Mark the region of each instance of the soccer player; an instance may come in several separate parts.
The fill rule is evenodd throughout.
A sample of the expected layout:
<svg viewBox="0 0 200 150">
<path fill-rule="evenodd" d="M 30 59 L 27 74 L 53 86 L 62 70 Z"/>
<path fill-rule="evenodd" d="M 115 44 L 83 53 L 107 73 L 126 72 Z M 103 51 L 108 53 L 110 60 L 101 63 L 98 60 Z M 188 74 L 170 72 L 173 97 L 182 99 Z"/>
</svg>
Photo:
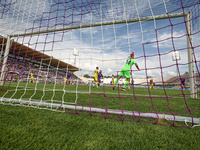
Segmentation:
<svg viewBox="0 0 200 150">
<path fill-rule="evenodd" d="M 130 84 L 129 82 L 129 88 L 128 86 L 129 90 L 132 84 L 133 87 L 134 82 L 133 78 Z"/>
<path fill-rule="evenodd" d="M 98 88 L 100 85 L 101 81 L 101 77 L 103 77 L 102 71 L 100 69 L 100 72 L 98 74 Z"/>
<path fill-rule="evenodd" d="M 65 85 L 66 81 L 66 77 L 64 77 L 64 81 L 63 85 Z"/>
<path fill-rule="evenodd" d="M 98 69 L 100 68 L 96 67 L 96 71 L 95 69 L 93 77 L 94 78 L 93 87 L 94 87 L 96 83 L 96 87 L 99 88 L 98 85 L 98 78 L 97 80 L 98 76 Z"/>
<path fill-rule="evenodd" d="M 112 75 L 112 85 L 114 85 L 114 75 Z"/>
<path fill-rule="evenodd" d="M 119 78 L 120 79 L 124 74 L 126 78 L 126 81 L 122 89 L 122 91 L 125 91 L 125 89 L 130 82 L 130 76 L 131 78 L 130 73 L 130 71 L 133 64 L 135 64 L 136 68 L 139 70 L 140 70 L 137 63 L 136 62 L 134 58 L 134 52 L 132 52 L 126 61 L 126 63 L 119 74 L 118 78 L 117 78 L 113 87 L 113 90 L 115 90 L 115 87 L 118 82 Z"/>
<path fill-rule="evenodd" d="M 113 83 L 112 85 L 112 81 L 110 81 L 110 85 L 112 88 Z"/>
<path fill-rule="evenodd" d="M 72 75 L 69 70 L 67 74 L 67 78 L 66 85 L 68 82 L 69 87 L 71 82 L 70 81 Z"/>
<path fill-rule="evenodd" d="M 32 72 L 30 75 L 30 79 L 31 78 L 29 82 L 33 83 L 34 81 L 33 77 L 34 79 L 33 74 Z"/>
<path fill-rule="evenodd" d="M 185 85 L 185 78 L 181 78 L 181 86 L 185 88 L 186 91 L 187 89 Z"/>
<path fill-rule="evenodd" d="M 153 79 L 151 79 L 150 82 L 150 90 L 152 88 L 156 89 L 154 85 Z"/>
</svg>

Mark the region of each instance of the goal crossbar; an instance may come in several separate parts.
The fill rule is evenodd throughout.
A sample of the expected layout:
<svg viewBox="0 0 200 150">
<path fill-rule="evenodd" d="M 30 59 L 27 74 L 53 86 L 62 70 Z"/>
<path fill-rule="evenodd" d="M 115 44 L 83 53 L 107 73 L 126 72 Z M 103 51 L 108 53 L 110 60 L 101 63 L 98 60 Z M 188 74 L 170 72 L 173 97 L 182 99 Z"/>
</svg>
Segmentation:
<svg viewBox="0 0 200 150">
<path fill-rule="evenodd" d="M 75 29 L 79 29 L 93 27 L 103 26 L 116 24 L 131 23 L 136 22 L 145 21 L 160 20 L 169 18 L 173 18 L 186 17 L 189 13 L 190 12 L 186 12 L 184 13 L 180 13 L 164 15 L 154 16 L 148 17 L 144 17 L 131 19 L 115 21 L 115 20 L 107 22 L 96 23 L 92 24 L 87 24 L 83 25 L 73 26 L 62 28 L 57 29 L 47 30 L 36 32 L 27 33 L 21 34 L 16 34 L 10 35 L 10 37 L 14 37 L 27 36 L 41 34 L 56 32 L 62 31 Z"/>
<path fill-rule="evenodd" d="M 168 115 L 164 114 L 148 113 L 131 111 L 117 110 L 110 109 L 96 108 L 81 106 L 70 105 L 60 104 L 50 103 L 44 102 L 40 102 L 25 100 L 15 99 L 3 98 L 2 97 L 1 102 L 8 102 L 30 105 L 40 106 L 44 106 L 58 109 L 58 108 L 74 110 L 82 111 L 86 111 L 91 112 L 89 111 L 96 113 L 104 113 L 118 115 L 132 116 L 136 117 L 160 119 L 164 119 L 172 121 L 187 122 L 191 123 L 200 124 L 200 118 L 195 118 L 182 116 Z"/>
</svg>

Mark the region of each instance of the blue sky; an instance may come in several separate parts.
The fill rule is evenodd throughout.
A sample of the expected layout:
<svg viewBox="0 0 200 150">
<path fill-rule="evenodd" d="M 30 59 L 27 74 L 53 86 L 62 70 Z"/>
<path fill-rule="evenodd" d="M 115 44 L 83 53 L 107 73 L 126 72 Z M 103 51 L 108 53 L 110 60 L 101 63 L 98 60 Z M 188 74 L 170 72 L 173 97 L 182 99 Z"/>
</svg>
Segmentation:
<svg viewBox="0 0 200 150">
<path fill-rule="evenodd" d="M 168 19 L 152 21 L 145 21 L 132 23 L 116 24 L 105 26 L 82 28 L 74 30 L 68 30 L 61 32 L 42 34 L 24 38 L 22 37 L 14 39 L 39 51 L 45 51 L 45 53 L 68 63 L 74 65 L 75 58 L 72 53 L 75 47 L 79 52 L 79 56 L 76 57 L 76 66 L 82 69 L 78 74 L 87 74 L 92 75 L 97 65 L 103 71 L 104 75 L 108 75 L 117 74 L 121 69 L 125 63 L 126 59 L 132 51 L 135 51 L 135 57 L 139 66 L 142 71 L 137 71 L 133 65 L 133 74 L 135 78 L 144 78 L 147 76 L 160 77 L 162 76 L 167 77 L 176 75 L 176 62 L 172 61 L 171 51 L 176 50 L 180 50 L 181 60 L 178 61 L 180 74 L 182 74 L 188 71 L 187 62 L 187 57 L 186 30 L 184 20 L 183 18 L 175 18 L 170 20 Z M 106 22 L 111 21 L 124 20 L 152 16 L 179 13 L 190 9 L 188 6 L 194 7 L 198 0 L 192 1 L 188 0 L 184 0 L 183 4 L 186 8 L 182 10 L 181 0 L 169 1 L 171 0 L 142 0 L 138 1 L 134 0 L 113 0 L 95 1 L 91 6 L 91 1 L 85 0 L 77 0 L 71 1 L 57 0 L 35 1 L 27 0 L 23 6 L 20 2 L 13 3 L 9 8 L 13 8 L 13 15 L 9 9 L 7 16 L 6 13 L 7 7 L 1 5 L 1 12 L 5 12 L 1 20 L 2 28 L 0 32 L 4 35 L 14 34 L 28 32 L 34 32 L 40 30 L 50 30 L 75 25 Z"/>
<path fill-rule="evenodd" d="M 117 74 L 117 71 L 120 71 L 124 64 L 127 58 L 132 51 L 135 51 L 136 60 L 138 64 L 142 70 L 147 69 L 150 76 L 161 77 L 161 73 L 160 66 L 164 67 L 175 64 L 172 60 L 170 51 L 174 49 L 172 44 L 172 40 L 171 36 L 178 38 L 173 40 L 175 49 L 179 49 L 186 48 L 186 41 L 184 24 L 183 24 L 173 28 L 173 34 L 171 34 L 171 27 L 166 28 L 158 30 L 157 37 L 158 35 L 158 39 L 156 39 L 156 35 L 154 27 L 151 20 L 151 22 L 147 22 L 142 25 L 144 29 L 142 34 L 140 24 L 136 23 L 128 25 L 121 24 L 116 26 L 110 26 L 98 27 L 90 29 L 79 30 L 72 32 L 65 32 L 65 41 L 62 48 L 64 51 L 61 53 L 65 53 L 65 47 L 66 49 L 66 56 L 56 56 L 61 59 L 73 64 L 74 61 L 73 56 L 73 48 L 79 49 L 79 55 L 77 58 L 77 66 L 84 69 L 84 73 L 92 74 L 92 73 L 96 66 L 99 66 L 103 71 L 105 75 Z M 169 76 L 176 75 L 176 66 L 170 67 L 164 71 L 168 77 Z M 186 49 L 181 51 L 181 58 L 180 63 L 186 63 L 187 57 L 187 53 Z M 140 72 L 136 71 L 137 76 L 145 77 L 145 71 Z M 184 67 L 180 67 L 182 73 L 187 72 L 187 65 L 184 65 Z M 162 20 L 161 24 L 167 25 L 168 20 Z M 154 43 L 157 41 L 164 40 L 163 42 L 159 42 L 159 53 L 158 51 L 158 47 L 156 43 Z M 161 60 L 159 60 L 158 54 L 164 54 L 161 56 Z M 177 21 L 183 21 L 183 19 L 177 19 Z M 182 39 L 177 37 L 184 36 Z M 56 55 L 50 53 L 49 51 L 49 55 Z M 56 43 L 60 46 L 61 46 L 60 43 Z M 143 39 L 141 38 L 143 33 Z M 143 48 L 143 43 L 145 43 Z M 135 70 L 135 67 L 132 68 Z M 158 21 L 159 27 L 160 25 Z M 66 45 L 70 45 L 66 47 Z M 146 55 L 146 59 L 144 59 Z"/>
</svg>

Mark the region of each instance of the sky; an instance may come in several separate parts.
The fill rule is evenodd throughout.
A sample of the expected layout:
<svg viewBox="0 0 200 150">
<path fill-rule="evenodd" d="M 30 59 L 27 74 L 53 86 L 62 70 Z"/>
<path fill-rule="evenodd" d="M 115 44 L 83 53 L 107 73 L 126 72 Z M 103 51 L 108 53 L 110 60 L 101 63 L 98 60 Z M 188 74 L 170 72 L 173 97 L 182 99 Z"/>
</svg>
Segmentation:
<svg viewBox="0 0 200 150">
<path fill-rule="evenodd" d="M 94 71 L 97 66 L 101 69 L 106 76 L 117 75 L 124 65 L 131 52 L 135 50 L 135 59 L 141 70 L 139 72 L 134 65 L 132 68 L 132 75 L 136 78 L 145 78 L 151 76 L 156 78 L 173 76 L 177 75 L 177 64 L 178 66 L 178 73 L 182 74 L 188 71 L 188 67 L 186 33 L 186 25 L 183 18 L 169 18 L 160 20 L 144 21 L 140 21 L 141 18 L 144 17 L 171 14 L 187 11 L 188 6 L 193 6 L 197 1 L 184 0 L 185 9 L 182 9 L 181 0 L 170 1 L 170 0 L 110 0 L 98 0 L 93 3 L 87 0 L 76 0 L 70 1 L 58 0 L 27 0 L 25 4 L 21 1 L 17 1 L 8 7 L 9 1 L 5 1 L 6 5 L 1 5 L 2 18 L 0 23 L 2 28 L 0 32 L 3 35 L 16 34 L 56 29 L 79 25 L 109 22 L 139 18 L 138 22 L 118 24 L 114 23 L 110 25 L 94 27 L 82 28 L 71 30 L 64 30 L 60 32 L 55 32 L 24 37 L 19 37 L 15 38 L 16 41 L 39 51 L 44 51 L 45 54 L 49 55 L 68 63 L 76 66 L 82 70 L 75 73 L 82 75 L 87 74 L 92 76 Z M 172 51 L 179 51 L 181 59 L 177 61 L 172 60 Z M 78 52 L 78 56 L 73 55 L 75 48 Z M 9 9 L 13 8 L 12 14 Z"/>
</svg>

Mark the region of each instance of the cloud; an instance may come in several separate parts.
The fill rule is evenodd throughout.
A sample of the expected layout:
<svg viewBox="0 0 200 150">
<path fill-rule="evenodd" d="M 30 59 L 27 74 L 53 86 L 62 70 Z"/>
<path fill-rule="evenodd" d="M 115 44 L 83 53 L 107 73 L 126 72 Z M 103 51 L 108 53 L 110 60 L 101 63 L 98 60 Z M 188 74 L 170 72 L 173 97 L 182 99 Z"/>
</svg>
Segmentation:
<svg viewBox="0 0 200 150">
<path fill-rule="evenodd" d="M 158 41 L 159 47 L 162 48 L 173 48 L 173 44 L 175 48 L 178 49 L 183 48 L 181 47 L 186 47 L 186 35 L 185 37 L 186 33 L 183 31 L 178 31 L 180 32 L 174 31 L 172 35 L 170 32 L 159 33 L 158 36 L 158 38 L 156 38 L 158 39 L 154 38 L 149 41 L 154 42 Z M 151 46 L 157 48 L 157 44 L 156 43 Z"/>
<path fill-rule="evenodd" d="M 103 71 L 104 75 L 110 75 L 119 73 L 125 63 L 127 58 L 132 50 L 136 51 L 136 60 L 139 66 L 142 71 L 137 71 L 134 65 L 132 68 L 134 69 L 133 76 L 139 78 L 144 78 L 149 75 L 152 76 L 159 77 L 163 75 L 168 76 L 176 75 L 176 62 L 172 62 L 170 51 L 188 47 L 186 46 L 186 37 L 180 37 L 185 34 L 183 26 L 181 29 L 174 30 L 173 35 L 171 35 L 171 31 L 170 29 L 158 31 L 158 42 L 160 52 L 158 56 L 158 48 L 156 43 L 152 44 L 145 44 L 145 50 L 143 50 L 143 41 L 152 42 L 157 42 L 155 35 L 155 28 L 152 22 L 139 22 L 137 23 L 112 25 L 71 30 L 46 34 L 40 34 L 39 37 L 37 35 L 23 39 L 23 37 L 18 39 L 18 43 L 23 41 L 23 44 L 27 45 L 39 51 L 45 51 L 44 53 L 73 65 L 76 63 L 76 66 L 82 69 L 81 74 L 88 74 L 92 75 L 97 65 Z M 81 15 L 83 24 L 96 23 L 100 22 L 134 18 L 139 16 L 143 16 L 149 4 L 138 1 L 135 4 L 135 1 L 119 1 L 112 4 L 105 3 L 101 3 L 103 7 L 104 5 L 108 6 L 105 14 L 103 11 L 104 7 L 96 11 L 90 12 L 90 8 L 84 15 Z M 52 19 L 50 23 L 51 27 L 49 27 L 47 22 L 41 22 L 38 20 L 44 12 L 48 12 L 51 5 L 47 5 L 44 10 L 40 12 L 35 16 L 37 21 L 34 25 L 34 27 L 42 26 L 38 23 L 42 23 L 46 29 L 50 29 L 56 24 Z M 177 62 L 180 63 L 179 68 L 181 73 L 187 70 L 186 59 L 187 61 L 187 54 L 186 50 L 181 50 L 181 60 Z M 22 26 L 18 25 L 12 30 L 11 28 L 9 32 L 18 33 L 17 28 L 27 26 L 34 29 L 33 27 L 33 23 L 26 20 L 29 24 L 24 23 Z M 79 55 L 75 57 L 73 54 L 74 47 L 79 51 Z M 80 14 L 79 17 L 75 17 L 73 21 L 76 22 L 80 21 Z M 65 23 L 71 21 L 71 17 L 67 17 Z M 74 12 L 77 16 L 81 13 L 78 10 Z M 17 24 L 12 20 L 13 25 Z M 42 29 L 43 28 L 36 28 L 35 30 Z M 46 16 L 48 21 L 49 16 Z M 59 24 L 56 28 L 60 27 Z"/>
<path fill-rule="evenodd" d="M 1 18 L 1 26 L 0 31 L 1 35 L 24 34 L 22 33 L 33 32 L 38 31 L 40 28 L 40 31 L 43 30 L 41 25 L 42 23 L 41 19 L 42 17 L 44 18 L 48 16 L 48 14 L 43 12 L 49 12 L 51 5 L 48 1 L 47 3 L 46 0 L 42 1 L 27 0 L 22 2 L 21 1 L 1 2 L 0 3 L 2 4 L 0 7 L 3 12 Z M 4 3 L 7 3 L 5 6 Z"/>
<path fill-rule="evenodd" d="M 124 65 L 129 54 L 129 50 L 124 51 L 120 48 L 115 50 L 114 46 L 116 41 L 115 40 L 113 39 L 104 46 L 108 49 L 102 49 L 102 40 L 98 40 L 97 44 L 91 45 L 92 38 L 85 40 L 83 36 L 82 42 L 78 36 L 80 31 L 71 33 L 69 32 L 65 33 L 65 38 L 59 42 L 55 42 L 53 46 L 51 40 L 53 39 L 53 35 L 48 35 L 49 40 L 45 41 L 46 36 L 41 36 L 39 40 L 41 44 L 36 43 L 37 41 L 37 36 L 33 37 L 27 37 L 24 41 L 24 43 L 30 42 L 34 48 L 35 44 L 37 44 L 36 49 L 39 50 L 48 49 L 52 51 L 45 51 L 45 54 L 49 55 L 73 65 L 76 60 L 76 66 L 82 69 L 79 73 L 83 75 L 86 74 L 92 75 L 97 65 L 102 70 L 104 75 L 118 74 Z M 159 59 L 159 55 L 154 56 L 146 55 L 149 57 L 144 57 L 143 51 L 142 49 L 140 53 L 137 48 L 136 59 L 139 66 L 143 71 L 136 71 L 137 70 L 135 66 L 131 67 L 135 71 L 133 72 L 134 78 L 145 78 L 147 74 L 147 76 L 162 77 L 161 71 L 161 67 L 167 67 L 167 69 L 163 69 L 162 73 L 166 76 L 176 75 L 176 66 L 170 68 L 170 65 L 176 64 L 172 60 L 171 53 L 167 53 L 163 57 L 161 54 L 161 60 Z M 181 51 L 181 60 L 177 63 L 186 63 L 185 60 L 187 60 L 187 51 Z M 184 66 L 179 66 L 182 74 L 187 70 L 187 65 L 182 65 Z M 79 51 L 79 56 L 75 57 L 73 54 L 73 49 L 75 48 Z M 56 34 L 55 40 L 61 39 L 62 34 Z M 161 38 L 165 38 L 168 34 L 165 32 Z M 118 40 L 116 42 L 123 42 L 123 38 Z M 49 42 L 51 46 L 47 46 Z M 151 47 L 149 47 L 149 51 L 151 51 Z M 167 52 L 170 50 L 165 50 Z M 145 68 L 147 71 L 146 73 Z M 175 34 L 178 35 L 180 34 Z M 69 37 L 71 38 L 66 38 Z"/>
</svg>

